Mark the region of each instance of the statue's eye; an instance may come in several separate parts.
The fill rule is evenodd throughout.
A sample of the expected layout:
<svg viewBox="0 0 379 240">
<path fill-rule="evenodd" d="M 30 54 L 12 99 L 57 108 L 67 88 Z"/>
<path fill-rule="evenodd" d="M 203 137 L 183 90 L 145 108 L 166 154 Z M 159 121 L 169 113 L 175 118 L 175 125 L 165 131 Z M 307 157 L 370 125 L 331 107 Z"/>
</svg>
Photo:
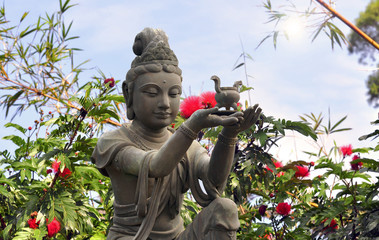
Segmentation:
<svg viewBox="0 0 379 240">
<path fill-rule="evenodd" d="M 145 94 L 152 97 L 156 96 L 158 94 L 158 90 L 154 88 L 146 88 L 148 89 L 144 89 L 143 92 Z"/>
<path fill-rule="evenodd" d="M 181 93 L 180 89 L 176 88 L 172 88 L 171 90 L 170 88 L 169 95 L 174 98 L 175 98 L 180 96 L 181 94 Z"/>
</svg>

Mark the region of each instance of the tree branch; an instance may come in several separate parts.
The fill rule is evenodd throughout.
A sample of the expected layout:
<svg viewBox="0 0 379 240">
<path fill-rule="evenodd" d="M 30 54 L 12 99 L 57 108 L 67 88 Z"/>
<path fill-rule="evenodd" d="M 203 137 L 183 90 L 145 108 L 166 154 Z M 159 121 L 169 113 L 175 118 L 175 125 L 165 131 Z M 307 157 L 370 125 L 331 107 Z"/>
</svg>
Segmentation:
<svg viewBox="0 0 379 240">
<path fill-rule="evenodd" d="M 58 98 L 54 97 L 43 92 L 35 88 L 29 87 L 19 82 L 14 81 L 10 79 L 5 75 L 4 76 L 0 76 L 1 77 L 0 81 L 5 81 L 10 82 L 24 89 L 26 89 L 37 94 L 38 95 L 43 96 L 52 100 L 59 102 L 61 102 Z M 109 119 L 103 120 L 107 123 L 111 124 L 115 126 L 121 126 L 121 124 L 108 118 Z M 74 105 L 69 102 L 64 103 L 68 106 L 77 110 L 80 111 L 81 108 L 78 107 Z M 4 71 L 2 66 L 1 72 L 3 73 Z"/>
<path fill-rule="evenodd" d="M 370 37 L 356 26 L 345 18 L 330 6 L 327 4 L 322 0 L 315 0 L 319 3 L 329 11 L 335 16 L 338 18 L 354 31 L 368 42 L 374 47 L 378 50 L 379 50 L 379 44 L 376 42 Z"/>
</svg>

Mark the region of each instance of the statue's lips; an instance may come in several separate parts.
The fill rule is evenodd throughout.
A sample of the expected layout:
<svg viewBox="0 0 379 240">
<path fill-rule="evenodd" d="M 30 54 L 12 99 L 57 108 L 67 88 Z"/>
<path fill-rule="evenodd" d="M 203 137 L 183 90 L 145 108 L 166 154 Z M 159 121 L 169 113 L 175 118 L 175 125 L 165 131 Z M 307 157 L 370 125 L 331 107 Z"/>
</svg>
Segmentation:
<svg viewBox="0 0 379 240">
<path fill-rule="evenodd" d="M 157 117 L 155 118 L 162 119 L 166 119 L 170 117 L 171 115 L 170 113 L 162 112 L 157 112 L 159 113 L 155 113 L 153 114 Z"/>
</svg>

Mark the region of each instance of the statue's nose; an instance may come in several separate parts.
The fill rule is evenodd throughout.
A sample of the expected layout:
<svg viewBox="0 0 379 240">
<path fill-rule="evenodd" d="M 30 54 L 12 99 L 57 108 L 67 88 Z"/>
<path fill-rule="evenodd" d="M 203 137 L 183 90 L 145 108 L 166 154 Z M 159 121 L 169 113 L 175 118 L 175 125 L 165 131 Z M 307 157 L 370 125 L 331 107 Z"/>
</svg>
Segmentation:
<svg viewBox="0 0 379 240">
<path fill-rule="evenodd" d="M 169 103 L 169 96 L 162 95 L 159 99 L 158 102 L 158 106 L 159 108 L 163 108 L 165 109 L 169 108 L 170 104 Z"/>
</svg>

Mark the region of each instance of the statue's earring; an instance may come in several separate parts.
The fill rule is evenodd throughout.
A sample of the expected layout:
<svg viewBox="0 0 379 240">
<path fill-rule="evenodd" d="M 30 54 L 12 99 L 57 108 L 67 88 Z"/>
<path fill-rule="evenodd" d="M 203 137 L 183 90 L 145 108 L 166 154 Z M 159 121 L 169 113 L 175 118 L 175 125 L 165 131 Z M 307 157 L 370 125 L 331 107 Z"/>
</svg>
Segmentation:
<svg viewBox="0 0 379 240">
<path fill-rule="evenodd" d="M 135 114 L 132 105 L 132 93 L 131 89 L 133 88 L 133 84 L 131 83 L 128 87 L 128 85 L 125 80 L 122 85 L 122 87 L 123 93 L 127 108 L 127 117 L 129 120 L 133 120 L 135 116 Z"/>
</svg>

